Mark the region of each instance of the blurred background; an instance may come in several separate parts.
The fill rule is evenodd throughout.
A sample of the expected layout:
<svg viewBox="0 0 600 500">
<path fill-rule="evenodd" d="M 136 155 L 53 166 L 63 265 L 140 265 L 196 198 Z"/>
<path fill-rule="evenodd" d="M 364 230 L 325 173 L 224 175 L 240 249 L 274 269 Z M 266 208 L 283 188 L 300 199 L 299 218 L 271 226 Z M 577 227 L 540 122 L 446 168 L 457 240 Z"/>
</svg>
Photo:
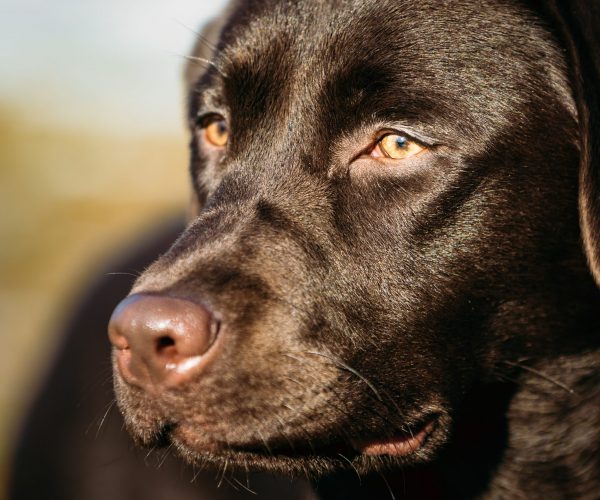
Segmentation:
<svg viewBox="0 0 600 500">
<path fill-rule="evenodd" d="M 57 347 L 59 329 L 88 283 L 105 267 L 107 259 L 168 218 L 183 211 L 188 197 L 187 174 L 187 138 L 183 128 L 182 69 L 198 28 L 223 8 L 225 0 L 55 0 L 0 0 L 0 26 L 3 42 L 0 47 L 0 329 L 4 350 L 0 376 L 0 499 L 4 494 L 10 450 L 23 415 Z"/>
</svg>

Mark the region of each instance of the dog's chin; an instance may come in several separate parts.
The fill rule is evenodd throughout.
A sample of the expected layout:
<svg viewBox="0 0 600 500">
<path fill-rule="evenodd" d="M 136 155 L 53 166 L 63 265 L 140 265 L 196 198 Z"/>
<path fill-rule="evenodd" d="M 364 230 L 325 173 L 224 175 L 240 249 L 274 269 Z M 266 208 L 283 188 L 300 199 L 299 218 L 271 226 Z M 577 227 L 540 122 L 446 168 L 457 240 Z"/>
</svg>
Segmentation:
<svg viewBox="0 0 600 500">
<path fill-rule="evenodd" d="M 201 438 L 192 430 L 184 425 L 171 424 L 165 425 L 151 433 L 145 432 L 140 433 L 130 427 L 132 433 L 142 445 L 153 448 L 169 446 L 174 450 L 188 463 L 205 468 L 222 469 L 226 467 L 231 470 L 267 472 L 293 476 L 304 476 L 314 478 L 330 473 L 343 470 L 352 470 L 361 475 L 368 473 L 427 462 L 435 456 L 436 452 L 446 441 L 447 427 L 446 417 L 435 415 L 425 419 L 409 433 L 388 437 L 363 440 L 351 439 L 345 442 L 331 443 L 324 447 L 319 447 L 314 443 L 273 442 L 240 444 L 209 442 Z"/>
</svg>

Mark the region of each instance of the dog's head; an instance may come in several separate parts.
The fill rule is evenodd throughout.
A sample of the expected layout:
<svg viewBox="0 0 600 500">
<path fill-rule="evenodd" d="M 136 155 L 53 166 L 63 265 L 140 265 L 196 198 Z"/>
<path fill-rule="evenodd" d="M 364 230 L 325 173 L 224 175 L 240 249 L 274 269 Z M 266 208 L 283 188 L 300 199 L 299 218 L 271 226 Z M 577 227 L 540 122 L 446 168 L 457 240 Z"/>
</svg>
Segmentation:
<svg viewBox="0 0 600 500">
<path fill-rule="evenodd" d="M 594 285 L 586 265 L 578 217 L 581 212 L 588 257 L 598 272 L 598 215 L 587 108 L 576 98 L 586 90 L 570 85 L 570 78 L 584 70 L 565 53 L 581 50 L 549 18 L 516 2 L 430 1 L 259 1 L 236 4 L 220 24 L 216 48 L 201 40 L 190 65 L 189 114 L 194 212 L 188 227 L 172 248 L 144 273 L 114 315 L 111 325 L 118 401 L 132 435 L 149 444 L 168 437 L 188 458 L 286 471 L 324 471 L 351 466 L 363 471 L 379 466 L 428 460 L 448 439 L 463 398 L 475 386 L 496 380 L 520 357 L 542 356 L 564 343 L 565 327 L 588 317 Z"/>
</svg>

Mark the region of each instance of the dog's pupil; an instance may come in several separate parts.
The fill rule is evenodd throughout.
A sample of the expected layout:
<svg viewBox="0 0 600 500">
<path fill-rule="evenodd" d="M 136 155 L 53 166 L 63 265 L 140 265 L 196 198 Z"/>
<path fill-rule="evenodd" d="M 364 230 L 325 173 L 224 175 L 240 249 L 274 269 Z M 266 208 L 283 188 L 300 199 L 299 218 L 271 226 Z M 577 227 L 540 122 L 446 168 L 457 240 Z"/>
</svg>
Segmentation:
<svg viewBox="0 0 600 500">
<path fill-rule="evenodd" d="M 396 139 L 396 145 L 398 149 L 405 149 L 407 146 L 407 140 L 405 137 L 399 136 Z"/>
</svg>

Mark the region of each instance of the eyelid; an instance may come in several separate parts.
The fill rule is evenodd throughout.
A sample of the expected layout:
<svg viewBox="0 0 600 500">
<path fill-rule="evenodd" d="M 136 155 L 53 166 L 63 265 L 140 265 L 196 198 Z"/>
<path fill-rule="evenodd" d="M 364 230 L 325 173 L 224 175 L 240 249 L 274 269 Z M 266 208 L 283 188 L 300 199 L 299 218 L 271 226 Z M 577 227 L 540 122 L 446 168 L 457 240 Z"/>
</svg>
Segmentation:
<svg viewBox="0 0 600 500">
<path fill-rule="evenodd" d="M 375 144 L 380 141 L 385 137 L 389 135 L 395 135 L 404 136 L 411 140 L 415 141 L 429 148 L 439 145 L 440 142 L 409 127 L 387 128 L 388 127 L 378 130 L 374 137 L 374 142 Z"/>
<path fill-rule="evenodd" d="M 225 120 L 227 123 L 227 118 L 222 114 L 218 112 L 210 112 L 206 113 L 198 113 L 193 119 L 193 126 L 196 128 L 205 128 L 209 125 L 215 121 L 221 120 Z"/>
</svg>

